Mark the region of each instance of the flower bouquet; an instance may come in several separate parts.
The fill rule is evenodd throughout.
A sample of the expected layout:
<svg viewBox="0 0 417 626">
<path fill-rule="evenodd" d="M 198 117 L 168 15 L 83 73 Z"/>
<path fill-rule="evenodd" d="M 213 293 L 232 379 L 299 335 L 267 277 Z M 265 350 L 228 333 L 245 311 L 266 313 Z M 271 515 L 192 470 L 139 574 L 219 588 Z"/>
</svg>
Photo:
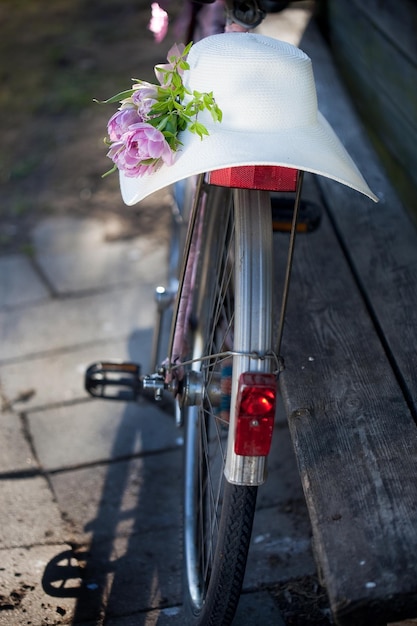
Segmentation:
<svg viewBox="0 0 417 626">
<path fill-rule="evenodd" d="M 104 176 L 120 169 L 129 177 L 140 177 L 156 171 L 162 164 L 171 165 L 181 145 L 179 134 L 187 128 L 191 132 L 197 134 L 202 140 L 208 133 L 206 127 L 197 120 L 199 112 L 206 109 L 210 112 L 214 121 L 221 121 L 222 114 L 213 97 L 213 93 L 190 92 L 183 84 L 183 73 L 190 68 L 186 59 L 192 43 L 185 46 L 175 45 L 169 52 L 167 57 L 168 63 L 155 66 L 155 74 L 159 84 L 154 84 L 134 78 L 132 88 L 117 94 L 101 103 L 120 103 L 119 109 L 110 119 L 107 126 L 108 136 L 105 141 L 109 148 L 107 155 L 113 162 L 113 166 Z"/>
</svg>

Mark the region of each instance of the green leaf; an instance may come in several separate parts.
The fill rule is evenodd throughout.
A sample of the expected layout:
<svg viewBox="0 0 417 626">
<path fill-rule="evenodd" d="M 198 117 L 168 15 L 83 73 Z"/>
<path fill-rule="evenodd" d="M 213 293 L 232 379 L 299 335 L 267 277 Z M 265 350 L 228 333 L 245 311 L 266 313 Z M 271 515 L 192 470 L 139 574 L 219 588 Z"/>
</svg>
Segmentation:
<svg viewBox="0 0 417 626">
<path fill-rule="evenodd" d="M 108 104 L 118 102 L 127 98 L 131 97 L 134 91 L 135 90 L 131 89 L 119 93 L 108 99 L 103 101 L 100 101 L 96 99 L 93 99 L 94 102 L 101 104 Z"/>
<path fill-rule="evenodd" d="M 161 101 L 163 102 L 158 102 L 153 105 L 150 110 L 150 114 L 152 115 L 157 114 L 161 112 L 165 112 L 170 109 L 169 108 L 169 103 L 165 101 Z"/>
<path fill-rule="evenodd" d="M 194 103 L 195 102 L 191 101 L 185 106 L 184 110 L 184 114 L 188 116 L 196 115 L 195 114 L 195 108 Z"/>
<path fill-rule="evenodd" d="M 176 73 L 173 73 L 172 76 L 172 83 L 177 89 L 182 87 L 182 80 L 180 76 Z"/>
<path fill-rule="evenodd" d="M 158 158 L 159 159 L 152 158 L 148 158 L 150 159 L 144 159 L 141 161 L 140 162 L 141 165 L 150 165 L 157 164 L 160 159 Z"/>
<path fill-rule="evenodd" d="M 208 136 L 209 134 L 205 126 L 198 122 L 196 121 L 190 125 L 189 128 L 190 132 L 191 132 L 198 135 L 202 140 L 203 136 Z"/>
<path fill-rule="evenodd" d="M 216 104 L 210 111 L 212 118 L 214 122 L 221 122 L 222 120 L 222 112 L 218 106 Z"/>
</svg>

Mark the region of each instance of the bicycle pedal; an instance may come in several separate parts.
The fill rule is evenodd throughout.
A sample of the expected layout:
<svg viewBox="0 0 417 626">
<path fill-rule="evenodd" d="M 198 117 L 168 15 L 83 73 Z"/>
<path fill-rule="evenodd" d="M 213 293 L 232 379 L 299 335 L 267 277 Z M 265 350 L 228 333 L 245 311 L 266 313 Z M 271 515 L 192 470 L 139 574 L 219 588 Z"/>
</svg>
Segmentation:
<svg viewBox="0 0 417 626">
<path fill-rule="evenodd" d="M 85 375 L 85 389 L 93 397 L 109 400 L 128 401 L 137 401 L 138 397 L 142 394 L 142 382 L 140 378 L 140 365 L 131 362 L 111 361 L 102 361 L 91 364 L 87 369 Z"/>
<path fill-rule="evenodd" d="M 294 207 L 294 201 L 289 198 L 272 197 L 271 203 L 273 232 L 291 232 Z M 298 233 L 310 233 L 314 231 L 319 227 L 321 220 L 321 207 L 316 203 L 306 200 L 301 200 L 298 217 L 296 231 Z"/>
</svg>

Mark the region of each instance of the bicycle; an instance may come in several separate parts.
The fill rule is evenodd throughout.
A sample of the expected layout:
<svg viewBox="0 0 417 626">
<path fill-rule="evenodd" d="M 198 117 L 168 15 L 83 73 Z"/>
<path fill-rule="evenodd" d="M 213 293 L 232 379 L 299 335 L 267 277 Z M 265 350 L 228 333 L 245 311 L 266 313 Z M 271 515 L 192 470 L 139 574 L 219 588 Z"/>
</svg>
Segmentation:
<svg viewBox="0 0 417 626">
<path fill-rule="evenodd" d="M 209 117 L 203 119 L 211 133 L 204 141 L 183 131 L 181 157 L 172 165 L 162 166 L 154 175 L 137 179 L 121 175 L 122 196 L 127 204 L 133 204 L 160 188 L 175 183 L 180 218 L 189 223 L 177 288 L 158 293 L 159 311 L 153 359 L 157 363 L 161 320 L 164 310 L 173 304 L 173 318 L 168 357 L 151 375 L 141 376 L 138 364 L 110 362 L 92 364 L 86 373 L 86 388 L 92 396 L 131 401 L 144 394 L 153 394 L 157 400 L 167 390 L 177 399 L 176 422 L 184 431 L 184 608 L 188 624 L 215 625 L 232 623 L 242 587 L 256 503 L 257 489 L 265 480 L 275 415 L 277 379 L 284 365 L 281 345 L 300 205 L 304 170 L 328 176 L 377 200 L 330 128 L 318 112 L 310 59 L 295 47 L 259 35 L 230 32 L 205 38 L 193 46 L 187 59 L 189 68 L 186 80 L 190 91 L 204 91 L 208 83 L 223 111 L 223 121 L 216 129 Z M 273 234 L 271 214 L 271 192 L 282 194 L 293 201 L 285 282 L 278 321 L 274 317 L 273 266 Z M 226 5 L 233 22 L 245 28 L 266 17 L 257 1 L 243 2 L 228 0 Z M 244 97 L 244 109 L 235 106 Z M 249 80 L 253 90 L 241 89 L 245 87 Z"/>
</svg>

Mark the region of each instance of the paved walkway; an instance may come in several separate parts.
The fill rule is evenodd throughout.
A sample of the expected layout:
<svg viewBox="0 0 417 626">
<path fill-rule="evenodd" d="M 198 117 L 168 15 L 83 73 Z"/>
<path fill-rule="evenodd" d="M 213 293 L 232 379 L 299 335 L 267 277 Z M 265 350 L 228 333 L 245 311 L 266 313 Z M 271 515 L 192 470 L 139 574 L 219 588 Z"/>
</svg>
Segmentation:
<svg viewBox="0 0 417 626">
<path fill-rule="evenodd" d="M 112 617 L 106 623 L 114 625 L 172 623 L 181 603 L 180 519 L 181 499 L 181 432 L 175 428 L 171 416 L 150 403 L 126 405 L 89 399 L 82 388 L 85 366 L 98 358 L 138 359 L 147 370 L 154 314 L 153 287 L 164 279 L 165 249 L 152 239 L 139 237 L 130 241 L 105 242 L 103 222 L 90 219 L 52 217 L 41 222 L 33 232 L 34 256 L 13 255 L 0 258 L 1 294 L 1 358 L 2 436 L 0 440 L 0 481 L 2 565 L 0 571 L 0 624 L 6 626 L 25 624 L 99 624 L 104 613 Z M 278 625 L 278 613 L 270 593 L 258 590 L 291 577 L 315 573 L 310 551 L 309 526 L 285 422 L 281 417 L 278 421 L 269 480 L 260 493 L 253 544 L 239 624 L 265 623 Z"/>
</svg>

